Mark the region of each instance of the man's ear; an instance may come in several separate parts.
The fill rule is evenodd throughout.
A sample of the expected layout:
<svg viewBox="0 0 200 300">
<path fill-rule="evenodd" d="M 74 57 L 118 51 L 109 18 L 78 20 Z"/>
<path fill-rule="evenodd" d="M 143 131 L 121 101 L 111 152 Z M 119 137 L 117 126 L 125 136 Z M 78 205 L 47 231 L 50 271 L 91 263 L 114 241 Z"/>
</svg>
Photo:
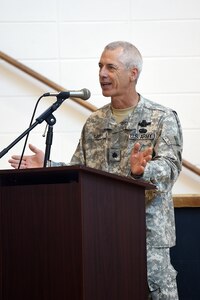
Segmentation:
<svg viewBox="0 0 200 300">
<path fill-rule="evenodd" d="M 137 68 L 133 68 L 129 71 L 131 71 L 131 78 L 130 76 L 131 80 L 132 81 L 137 81 L 138 75 L 138 69 Z"/>
</svg>

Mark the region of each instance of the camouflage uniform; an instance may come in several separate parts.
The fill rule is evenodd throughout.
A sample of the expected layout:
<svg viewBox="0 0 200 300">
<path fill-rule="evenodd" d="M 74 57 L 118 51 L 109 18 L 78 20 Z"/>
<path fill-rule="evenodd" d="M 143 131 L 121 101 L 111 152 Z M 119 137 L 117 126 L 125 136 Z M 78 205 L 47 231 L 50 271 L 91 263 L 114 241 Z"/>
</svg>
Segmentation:
<svg viewBox="0 0 200 300">
<path fill-rule="evenodd" d="M 153 147 L 153 159 L 147 164 L 142 178 L 146 181 L 156 184 L 157 190 L 153 191 L 146 191 L 146 214 L 147 236 L 147 252 L 148 282 L 150 291 L 152 291 L 152 299 L 178 299 L 176 284 L 176 272 L 171 265 L 169 254 L 169 248 L 175 245 L 175 234 L 174 211 L 172 197 L 172 188 L 181 170 L 182 134 L 181 128 L 178 117 L 174 111 L 144 98 L 140 96 L 140 101 L 132 114 L 126 119 L 118 124 L 112 114 L 111 108 L 109 104 L 98 110 L 91 115 L 85 123 L 79 143 L 71 161 L 72 163 L 83 164 L 90 167 L 125 176 L 131 176 L 130 171 L 130 154 L 135 142 L 140 142 L 142 150 L 148 146 Z"/>
<path fill-rule="evenodd" d="M 128 116 L 125 120 L 118 124 L 113 116 L 110 104 L 106 105 L 95 112 L 88 118 L 83 128 L 81 137 L 76 150 L 72 158 L 71 163 L 76 164 L 82 164 L 94 168 L 124 176 L 131 176 L 130 171 L 130 154 L 135 142 L 140 142 L 142 150 L 149 146 L 153 147 L 153 158 L 146 166 L 142 179 L 156 185 L 157 190 L 146 191 L 146 215 L 147 237 L 147 258 L 148 280 L 149 289 L 151 292 L 151 299 L 178 299 L 176 284 L 176 272 L 171 265 L 169 254 L 169 248 L 175 245 L 175 234 L 174 211 L 172 197 L 172 188 L 181 170 L 182 134 L 180 123 L 176 113 L 170 109 L 146 99 L 140 96 L 140 100 L 133 113 Z"/>
</svg>

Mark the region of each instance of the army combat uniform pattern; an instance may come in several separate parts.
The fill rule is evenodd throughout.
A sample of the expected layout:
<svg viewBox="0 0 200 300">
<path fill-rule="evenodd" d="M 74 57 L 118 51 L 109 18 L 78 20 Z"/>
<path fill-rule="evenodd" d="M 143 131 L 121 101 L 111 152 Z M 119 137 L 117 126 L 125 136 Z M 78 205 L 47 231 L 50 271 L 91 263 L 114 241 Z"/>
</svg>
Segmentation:
<svg viewBox="0 0 200 300">
<path fill-rule="evenodd" d="M 176 284 L 176 272 L 170 263 L 169 248 L 175 245 L 175 234 L 174 211 L 172 197 L 172 188 L 181 170 L 182 136 L 182 132 L 179 120 L 175 111 L 151 101 L 140 96 L 140 101 L 132 113 L 125 119 L 121 122 L 117 123 L 112 113 L 111 104 L 108 104 L 94 112 L 87 120 L 83 128 L 80 140 L 76 150 L 71 160 L 71 164 L 80 164 L 123 176 L 131 176 L 130 167 L 130 156 L 134 143 L 139 142 L 142 150 L 150 146 L 153 148 L 153 156 L 151 161 L 147 163 L 142 179 L 155 185 L 157 189 L 155 190 L 146 191 L 147 260 L 148 278 L 148 283 L 152 299 L 178 299 Z"/>
</svg>

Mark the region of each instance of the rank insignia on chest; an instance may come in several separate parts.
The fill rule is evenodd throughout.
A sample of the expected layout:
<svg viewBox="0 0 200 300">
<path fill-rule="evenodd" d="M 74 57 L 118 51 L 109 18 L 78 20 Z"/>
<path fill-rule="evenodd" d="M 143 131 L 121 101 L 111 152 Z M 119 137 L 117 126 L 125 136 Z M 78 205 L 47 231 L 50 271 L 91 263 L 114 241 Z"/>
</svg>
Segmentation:
<svg viewBox="0 0 200 300">
<path fill-rule="evenodd" d="M 113 148 L 109 148 L 111 149 L 108 149 L 108 157 L 110 162 L 115 162 L 113 161 L 117 162 L 118 160 L 118 163 L 121 159 L 121 153 L 120 149 Z"/>
</svg>

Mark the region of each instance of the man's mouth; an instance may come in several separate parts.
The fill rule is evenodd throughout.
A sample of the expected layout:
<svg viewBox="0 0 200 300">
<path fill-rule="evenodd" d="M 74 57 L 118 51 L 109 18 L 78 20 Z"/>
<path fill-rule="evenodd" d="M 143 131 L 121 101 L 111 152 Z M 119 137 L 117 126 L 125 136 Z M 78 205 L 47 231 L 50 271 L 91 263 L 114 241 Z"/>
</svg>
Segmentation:
<svg viewBox="0 0 200 300">
<path fill-rule="evenodd" d="M 104 88 L 111 86 L 111 83 L 107 82 L 101 82 L 101 87 Z"/>
</svg>

